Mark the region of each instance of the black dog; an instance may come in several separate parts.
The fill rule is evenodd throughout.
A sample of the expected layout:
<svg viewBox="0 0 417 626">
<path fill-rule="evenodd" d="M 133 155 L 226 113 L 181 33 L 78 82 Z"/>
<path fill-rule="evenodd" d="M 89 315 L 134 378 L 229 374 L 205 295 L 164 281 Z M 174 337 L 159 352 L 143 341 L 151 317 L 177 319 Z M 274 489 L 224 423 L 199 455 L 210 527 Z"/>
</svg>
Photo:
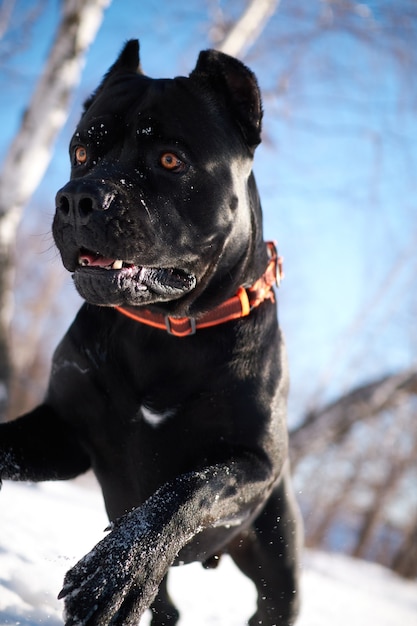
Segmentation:
<svg viewBox="0 0 417 626">
<path fill-rule="evenodd" d="M 177 623 L 178 615 L 167 594 L 166 581 L 170 565 L 198 560 L 213 567 L 221 553 L 228 553 L 258 589 L 258 608 L 249 625 L 288 626 L 295 623 L 298 605 L 297 578 L 297 514 L 288 477 L 286 419 L 287 374 L 283 342 L 277 323 L 273 288 L 278 263 L 273 245 L 263 242 L 260 202 L 251 169 L 254 151 L 260 140 L 262 109 L 256 78 L 240 61 L 211 50 L 201 53 L 196 67 L 189 77 L 154 81 L 139 71 L 138 41 L 130 41 L 88 102 L 70 146 L 72 173 L 70 182 L 58 192 L 53 234 L 65 266 L 73 274 L 76 287 L 86 302 L 55 353 L 49 387 L 44 404 L 17 420 L 0 426 L 0 477 L 9 479 L 39 481 L 72 478 L 92 468 L 100 482 L 111 524 L 109 534 L 66 575 L 62 592 L 67 625 L 132 625 L 151 606 L 153 626 Z"/>
</svg>

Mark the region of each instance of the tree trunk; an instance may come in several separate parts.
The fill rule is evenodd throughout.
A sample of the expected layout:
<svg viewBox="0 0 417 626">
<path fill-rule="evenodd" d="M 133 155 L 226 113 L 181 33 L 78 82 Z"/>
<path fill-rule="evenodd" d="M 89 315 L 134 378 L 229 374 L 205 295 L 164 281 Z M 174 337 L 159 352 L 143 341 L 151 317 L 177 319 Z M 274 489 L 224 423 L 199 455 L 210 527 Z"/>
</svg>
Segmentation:
<svg viewBox="0 0 417 626">
<path fill-rule="evenodd" d="M 247 51 L 253 44 L 259 36 L 268 21 L 278 7 L 280 0 L 251 0 L 251 1 L 242 15 L 233 25 L 223 39 L 215 46 L 219 51 L 237 57 L 244 57 Z"/>
<path fill-rule="evenodd" d="M 362 519 L 362 523 L 358 532 L 356 543 L 352 550 L 352 556 L 359 558 L 365 558 L 367 549 L 372 540 L 380 521 L 383 517 L 384 509 L 387 503 L 391 497 L 403 475 L 404 470 L 407 465 L 405 459 L 400 459 L 392 463 L 386 476 L 374 489 L 374 497 L 364 514 Z"/>
<path fill-rule="evenodd" d="M 410 525 L 408 532 L 405 535 L 402 543 L 398 551 L 394 557 L 391 566 L 394 571 L 405 578 L 414 579 L 417 577 L 417 515 Z"/>
<path fill-rule="evenodd" d="M 326 536 L 329 532 L 336 518 L 344 512 L 349 510 L 349 500 L 352 490 L 355 488 L 356 474 L 353 473 L 340 487 L 337 495 L 333 495 L 333 497 L 328 503 L 320 502 L 318 507 L 321 517 L 315 527 L 306 529 L 307 542 L 310 547 L 320 547 L 322 548 L 326 546 Z"/>
<path fill-rule="evenodd" d="M 86 51 L 95 37 L 102 20 L 104 10 L 109 4 L 111 0 L 64 0 L 62 6 L 62 17 L 42 74 L 36 86 L 31 100 L 24 114 L 20 128 L 13 141 L 5 158 L 0 179 L 0 419 L 4 417 L 11 375 L 11 363 L 8 338 L 10 321 L 13 311 L 13 302 L 12 291 L 14 272 L 14 252 L 16 240 L 16 234 L 23 210 L 39 183 L 50 161 L 54 142 L 67 117 L 72 93 L 79 80 Z"/>
</svg>

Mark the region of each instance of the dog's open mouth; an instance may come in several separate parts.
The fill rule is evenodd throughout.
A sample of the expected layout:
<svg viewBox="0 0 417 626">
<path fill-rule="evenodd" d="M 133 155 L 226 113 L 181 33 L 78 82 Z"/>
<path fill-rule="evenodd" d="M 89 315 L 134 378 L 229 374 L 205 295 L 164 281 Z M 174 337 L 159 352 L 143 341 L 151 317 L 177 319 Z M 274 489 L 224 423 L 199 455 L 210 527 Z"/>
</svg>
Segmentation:
<svg viewBox="0 0 417 626">
<path fill-rule="evenodd" d="M 78 266 L 74 274 L 75 283 L 79 292 L 88 301 L 98 304 L 139 304 L 143 301 L 148 301 L 152 295 L 162 300 L 175 299 L 192 290 L 196 284 L 196 276 L 181 269 L 140 266 L 132 262 L 112 258 L 87 250 L 80 250 L 78 258 Z M 96 297 L 91 296 L 94 291 Z"/>
</svg>

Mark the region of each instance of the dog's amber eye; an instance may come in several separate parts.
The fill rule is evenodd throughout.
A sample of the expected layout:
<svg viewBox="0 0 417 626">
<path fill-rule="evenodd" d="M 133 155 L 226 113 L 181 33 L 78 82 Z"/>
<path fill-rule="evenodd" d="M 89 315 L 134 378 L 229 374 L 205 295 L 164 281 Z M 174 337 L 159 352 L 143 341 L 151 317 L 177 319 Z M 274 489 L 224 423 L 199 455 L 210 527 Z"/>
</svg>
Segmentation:
<svg viewBox="0 0 417 626">
<path fill-rule="evenodd" d="M 175 154 L 170 152 L 166 152 L 161 155 L 160 159 L 160 163 L 164 169 L 175 172 L 179 172 L 185 169 L 185 163 Z"/>
<path fill-rule="evenodd" d="M 78 146 L 75 150 L 74 157 L 75 155 L 75 161 L 77 165 L 84 164 L 87 160 L 87 150 L 82 146 Z"/>
</svg>

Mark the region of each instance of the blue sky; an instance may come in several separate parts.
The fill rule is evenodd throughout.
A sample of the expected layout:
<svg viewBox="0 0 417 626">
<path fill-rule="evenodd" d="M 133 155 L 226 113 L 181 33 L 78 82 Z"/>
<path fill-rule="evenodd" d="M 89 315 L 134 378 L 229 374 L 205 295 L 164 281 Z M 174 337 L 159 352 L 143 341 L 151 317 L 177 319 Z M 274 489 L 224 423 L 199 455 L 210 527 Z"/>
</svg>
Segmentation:
<svg viewBox="0 0 417 626">
<path fill-rule="evenodd" d="M 413 321 L 417 308 L 411 282 L 416 269 L 411 253 L 417 237 L 415 178 L 417 149 L 416 94 L 412 85 L 412 66 L 403 70 L 386 51 L 386 34 L 375 21 L 377 50 L 337 26 L 337 21 L 314 37 L 316 2 L 311 2 L 308 9 L 295 15 L 295 8 L 307 7 L 305 2 L 282 0 L 280 8 L 244 61 L 256 72 L 265 96 L 265 142 L 256 155 L 255 170 L 264 206 L 266 238 L 276 239 L 285 258 L 286 279 L 279 294 L 280 318 L 287 337 L 293 381 L 291 405 L 295 419 L 325 380 L 323 400 L 358 382 L 415 363 L 416 338 L 413 334 Z M 113 0 L 90 52 L 68 121 L 59 138 L 50 168 L 27 209 L 24 224 L 34 223 L 35 232 L 43 233 L 49 229 L 56 191 L 68 178 L 67 144 L 83 103 L 112 62 L 126 39 L 140 37 L 144 71 L 154 77 L 188 74 L 194 66 L 199 50 L 213 45 L 208 36 L 210 20 L 206 3 L 196 0 L 181 4 L 152 1 Z M 58 0 L 49 0 L 26 49 L 12 58 L 12 66 L 3 66 L 0 77 L 1 111 L 0 153 L 2 157 L 15 131 L 53 35 L 58 13 Z M 55 323 L 61 334 L 79 304 L 68 278 L 68 288 L 60 298 L 68 298 L 67 315 Z M 377 16 L 387 3 L 383 1 L 362 4 L 372 6 Z M 365 28 L 363 19 L 356 15 L 349 26 Z"/>
</svg>

